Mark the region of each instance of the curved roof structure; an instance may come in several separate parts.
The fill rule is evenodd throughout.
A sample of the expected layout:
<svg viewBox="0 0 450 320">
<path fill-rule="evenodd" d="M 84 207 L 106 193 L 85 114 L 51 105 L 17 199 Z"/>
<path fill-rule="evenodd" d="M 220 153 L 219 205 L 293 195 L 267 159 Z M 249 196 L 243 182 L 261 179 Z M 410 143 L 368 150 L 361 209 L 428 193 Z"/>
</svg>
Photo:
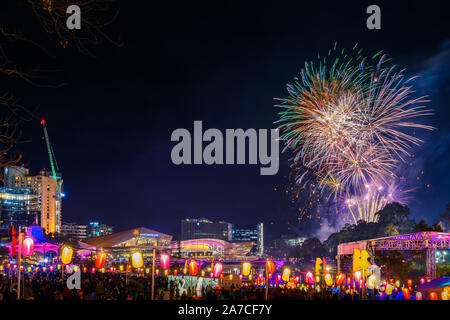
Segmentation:
<svg viewBox="0 0 450 320">
<path fill-rule="evenodd" d="M 105 248 L 113 247 L 119 244 L 138 236 L 164 240 L 170 241 L 172 240 L 172 236 L 150 229 L 143 227 L 136 228 L 120 232 L 102 236 L 84 239 L 82 242 L 91 246 Z"/>
</svg>

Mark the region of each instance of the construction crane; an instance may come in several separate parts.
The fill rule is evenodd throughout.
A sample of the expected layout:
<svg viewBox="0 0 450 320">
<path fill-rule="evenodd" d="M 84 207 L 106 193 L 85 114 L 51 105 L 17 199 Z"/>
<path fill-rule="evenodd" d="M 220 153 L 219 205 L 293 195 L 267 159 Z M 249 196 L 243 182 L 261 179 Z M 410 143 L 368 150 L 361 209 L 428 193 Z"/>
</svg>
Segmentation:
<svg viewBox="0 0 450 320">
<path fill-rule="evenodd" d="M 55 196 L 54 195 L 55 201 L 56 221 L 59 221 L 61 216 L 61 198 L 65 196 L 62 190 L 63 180 L 59 174 L 59 169 L 53 149 L 50 142 L 49 136 L 47 131 L 45 118 L 40 122 L 43 127 L 44 136 L 45 140 L 51 168 L 51 173 L 56 185 Z M 60 231 L 58 227 L 56 227 L 56 232 Z"/>
</svg>

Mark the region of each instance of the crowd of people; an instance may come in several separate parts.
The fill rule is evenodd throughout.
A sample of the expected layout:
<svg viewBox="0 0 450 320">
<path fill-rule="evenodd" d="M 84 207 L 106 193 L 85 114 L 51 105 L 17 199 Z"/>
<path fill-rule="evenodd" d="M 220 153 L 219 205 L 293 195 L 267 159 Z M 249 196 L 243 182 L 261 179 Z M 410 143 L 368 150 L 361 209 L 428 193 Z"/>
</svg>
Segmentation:
<svg viewBox="0 0 450 320">
<path fill-rule="evenodd" d="M 67 279 L 59 272 L 25 274 L 21 282 L 21 299 L 30 300 L 151 300 L 152 281 L 150 276 L 119 274 L 121 273 L 110 273 L 82 274 L 80 289 L 69 289 L 66 283 Z M 181 289 L 179 285 L 165 277 L 157 276 L 155 280 L 154 300 L 263 300 L 265 296 L 265 287 L 250 285 L 235 287 L 232 283 L 231 287 L 226 288 L 218 286 L 214 288 L 210 285 L 202 287 L 200 291 L 195 287 L 189 287 Z M 357 292 L 339 291 L 328 289 L 317 291 L 312 288 L 305 289 L 276 287 L 269 290 L 269 299 L 284 300 L 357 300 L 361 298 Z M 17 300 L 17 278 L 6 274 L 0 274 L 0 300 Z M 366 298 L 373 299 L 393 299 L 400 298 L 395 295 L 384 297 L 378 295 L 371 297 L 369 291 Z"/>
</svg>

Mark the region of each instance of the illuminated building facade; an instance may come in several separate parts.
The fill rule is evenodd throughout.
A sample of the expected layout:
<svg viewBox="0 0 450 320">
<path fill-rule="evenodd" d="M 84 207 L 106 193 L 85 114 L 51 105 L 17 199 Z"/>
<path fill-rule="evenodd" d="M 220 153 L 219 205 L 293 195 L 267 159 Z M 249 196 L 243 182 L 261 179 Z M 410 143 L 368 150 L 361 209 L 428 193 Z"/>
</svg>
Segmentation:
<svg viewBox="0 0 450 320">
<path fill-rule="evenodd" d="M 184 240 L 172 243 L 171 248 L 172 254 L 177 255 L 183 258 L 206 258 L 211 257 L 211 259 L 221 259 L 246 257 L 250 254 L 254 244 L 253 242 L 241 242 L 231 243 L 227 241 L 219 239 L 210 239 L 206 238 L 202 239 Z"/>
<path fill-rule="evenodd" d="M 235 226 L 232 233 L 233 235 L 233 241 L 240 242 L 252 242 L 255 244 L 253 250 L 252 248 L 252 253 L 261 257 L 264 253 L 264 230 L 263 223 L 261 222 L 254 226 Z"/>
<path fill-rule="evenodd" d="M 65 237 L 70 239 L 81 240 L 85 239 L 87 236 L 87 226 L 85 225 L 81 225 L 74 223 L 63 222 L 61 226 L 61 234 Z"/>
<path fill-rule="evenodd" d="M 108 235 L 113 233 L 113 227 L 105 224 L 101 224 L 101 223 L 94 221 L 96 222 L 91 222 L 87 225 L 86 230 L 86 235 L 88 238 L 91 237 L 96 237 L 101 236 Z"/>
<path fill-rule="evenodd" d="M 204 218 L 196 219 L 189 218 L 181 221 L 181 240 L 203 239 L 208 238 L 219 239 L 227 241 L 232 241 L 232 235 L 233 225 L 224 221 L 214 222 Z"/>
<path fill-rule="evenodd" d="M 26 228 L 35 221 L 40 212 L 39 207 L 38 196 L 34 195 L 31 189 L 25 188 L 12 188 L 2 187 L 0 190 L 0 229 L 9 229 L 13 226 L 18 230 L 19 226 Z"/>
<path fill-rule="evenodd" d="M 172 239 L 172 236 L 150 229 L 143 227 L 137 228 L 98 237 L 88 238 L 81 241 L 81 246 L 85 248 L 94 249 L 102 249 L 108 252 L 114 260 L 121 260 L 128 259 L 131 254 L 136 251 L 142 252 L 144 259 L 147 260 L 152 257 L 152 250 L 155 249 L 159 251 L 169 250 Z"/>
<path fill-rule="evenodd" d="M 49 172 L 42 171 L 36 176 L 30 176 L 28 169 L 20 167 L 8 167 L 4 169 L 5 187 L 24 189 L 24 188 L 31 189 L 33 193 L 38 196 L 39 209 L 40 213 L 40 223 L 46 234 L 53 233 L 60 233 L 61 229 L 61 212 L 62 180 L 60 176 L 53 177 Z"/>
</svg>

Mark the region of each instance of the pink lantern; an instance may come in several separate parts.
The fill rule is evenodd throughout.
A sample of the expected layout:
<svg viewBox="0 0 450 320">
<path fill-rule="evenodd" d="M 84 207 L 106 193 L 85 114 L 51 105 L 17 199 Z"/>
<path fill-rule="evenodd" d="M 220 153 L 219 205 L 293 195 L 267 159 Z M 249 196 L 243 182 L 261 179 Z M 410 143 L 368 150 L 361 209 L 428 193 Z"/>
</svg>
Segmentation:
<svg viewBox="0 0 450 320">
<path fill-rule="evenodd" d="M 223 270 L 223 265 L 219 262 L 214 265 L 213 273 L 213 277 L 218 278 L 222 272 Z"/>
<path fill-rule="evenodd" d="M 167 254 L 164 253 L 160 255 L 161 268 L 164 270 L 168 269 L 170 265 L 170 256 Z"/>
<path fill-rule="evenodd" d="M 32 255 L 34 251 L 34 243 L 33 239 L 29 238 L 27 238 L 23 240 L 23 246 L 22 244 L 23 252 L 22 250 L 23 255 L 27 257 Z"/>
<path fill-rule="evenodd" d="M 306 282 L 311 284 L 315 282 L 314 279 L 313 275 L 311 271 L 310 271 L 306 273 Z"/>
<path fill-rule="evenodd" d="M 421 292 L 417 292 L 416 295 L 416 300 L 422 300 L 422 293 Z"/>
</svg>

